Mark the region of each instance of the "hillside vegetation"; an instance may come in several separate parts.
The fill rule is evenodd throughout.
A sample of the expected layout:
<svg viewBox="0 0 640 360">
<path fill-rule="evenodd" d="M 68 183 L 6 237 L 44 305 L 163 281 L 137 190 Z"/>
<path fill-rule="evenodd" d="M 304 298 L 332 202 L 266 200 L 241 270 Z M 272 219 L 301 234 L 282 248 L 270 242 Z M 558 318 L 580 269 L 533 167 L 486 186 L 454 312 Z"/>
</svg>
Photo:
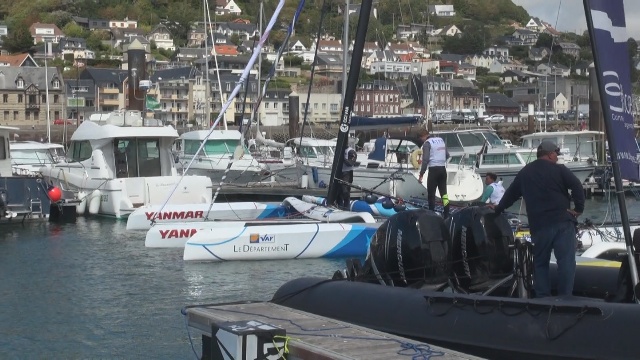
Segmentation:
<svg viewBox="0 0 640 360">
<path fill-rule="evenodd" d="M 203 20 L 203 0 L 14 0 L 0 2 L 0 17 L 8 25 L 10 32 L 17 33 L 24 32 L 33 22 L 54 23 L 63 31 L 72 20 L 72 16 L 111 19 L 122 19 L 126 18 L 138 20 L 141 29 L 150 30 L 163 19 L 168 21 L 177 46 L 185 45 L 190 22 Z M 391 41 L 397 25 L 415 23 L 429 23 L 437 27 L 454 24 L 463 29 L 467 28 L 474 29 L 482 28 L 484 41 L 491 42 L 491 38 L 503 35 L 510 29 L 508 25 L 513 21 L 525 23 L 530 17 L 522 7 L 516 5 L 510 0 L 452 0 L 440 2 L 454 5 L 457 12 L 456 17 L 440 18 L 428 15 L 427 6 L 440 3 L 436 1 L 413 0 L 380 0 L 376 6 L 378 18 L 371 18 L 367 40 L 382 43 Z M 323 32 L 341 39 L 344 20 L 339 9 L 344 3 L 327 0 L 307 0 L 305 8 L 296 28 L 296 37 L 307 43 L 315 36 L 323 7 L 327 9 Z M 286 30 L 286 26 L 292 18 L 298 3 L 294 1 L 288 0 L 281 14 L 279 25 L 271 35 L 270 41 L 276 46 L 280 45 Z M 258 18 L 259 0 L 235 0 L 243 12 L 240 17 L 256 23 Z M 267 19 L 277 4 L 276 0 L 264 1 Z M 356 23 L 355 15 L 352 15 L 351 34 L 355 33 Z M 214 20 L 221 21 L 233 20 L 231 16 L 219 16 Z M 208 0 L 211 8 L 215 7 L 215 0 Z M 94 41 L 88 46 L 97 45 L 100 41 Z M 80 34 L 88 38 L 90 34 Z"/>
</svg>

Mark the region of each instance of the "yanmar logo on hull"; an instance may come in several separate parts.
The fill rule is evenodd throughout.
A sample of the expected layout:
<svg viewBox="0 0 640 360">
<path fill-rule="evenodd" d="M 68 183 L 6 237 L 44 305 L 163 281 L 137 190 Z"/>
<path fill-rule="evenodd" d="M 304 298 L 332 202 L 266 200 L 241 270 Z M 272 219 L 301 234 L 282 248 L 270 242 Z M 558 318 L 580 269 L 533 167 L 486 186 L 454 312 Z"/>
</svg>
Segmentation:
<svg viewBox="0 0 640 360">
<path fill-rule="evenodd" d="M 170 230 L 159 230 L 160 235 L 162 239 L 183 238 L 190 238 L 195 234 L 197 233 L 197 229 L 172 229 Z"/>
<path fill-rule="evenodd" d="M 148 220 L 153 220 L 155 215 L 155 219 L 160 220 L 174 220 L 197 219 L 204 219 L 204 211 L 170 211 L 168 212 L 162 212 L 158 213 L 152 212 L 144 212 Z"/>
</svg>

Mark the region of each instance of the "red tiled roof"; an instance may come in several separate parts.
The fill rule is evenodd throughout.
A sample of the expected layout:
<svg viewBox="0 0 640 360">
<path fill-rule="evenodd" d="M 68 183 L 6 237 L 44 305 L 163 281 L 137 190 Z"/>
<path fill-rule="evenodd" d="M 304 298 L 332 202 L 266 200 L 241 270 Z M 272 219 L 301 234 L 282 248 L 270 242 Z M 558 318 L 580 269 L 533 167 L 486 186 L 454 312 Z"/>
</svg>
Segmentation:
<svg viewBox="0 0 640 360">
<path fill-rule="evenodd" d="M 26 59 L 29 55 L 27 54 L 16 54 L 12 55 L 0 55 L 0 64 L 9 64 L 9 66 L 21 66 L 22 64 Z"/>
<path fill-rule="evenodd" d="M 217 55 L 221 55 L 234 56 L 238 55 L 237 47 L 233 45 L 216 45 L 215 48 Z"/>
</svg>

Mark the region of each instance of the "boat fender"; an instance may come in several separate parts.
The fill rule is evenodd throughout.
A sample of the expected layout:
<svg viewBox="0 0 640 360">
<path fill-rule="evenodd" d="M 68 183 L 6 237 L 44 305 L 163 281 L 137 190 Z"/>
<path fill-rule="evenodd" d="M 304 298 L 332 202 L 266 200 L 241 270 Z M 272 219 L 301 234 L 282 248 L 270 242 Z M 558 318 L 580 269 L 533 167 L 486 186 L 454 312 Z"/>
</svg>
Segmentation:
<svg viewBox="0 0 640 360">
<path fill-rule="evenodd" d="M 318 184 L 318 170 L 315 166 L 311 168 L 312 178 L 314 183 L 317 184 Z"/>
<path fill-rule="evenodd" d="M 410 158 L 410 162 L 415 169 L 420 169 L 422 162 L 422 157 L 423 153 L 422 149 L 416 149 L 411 153 Z"/>
<path fill-rule="evenodd" d="M 95 215 L 99 213 L 99 212 L 101 201 L 102 196 L 101 191 L 96 189 L 89 195 L 88 200 L 88 205 L 89 212 L 91 215 Z"/>
<path fill-rule="evenodd" d="M 87 205 L 87 193 L 84 191 L 79 191 L 78 194 L 78 198 L 80 201 L 76 206 L 76 210 L 78 215 L 82 215 L 85 213 Z"/>
</svg>

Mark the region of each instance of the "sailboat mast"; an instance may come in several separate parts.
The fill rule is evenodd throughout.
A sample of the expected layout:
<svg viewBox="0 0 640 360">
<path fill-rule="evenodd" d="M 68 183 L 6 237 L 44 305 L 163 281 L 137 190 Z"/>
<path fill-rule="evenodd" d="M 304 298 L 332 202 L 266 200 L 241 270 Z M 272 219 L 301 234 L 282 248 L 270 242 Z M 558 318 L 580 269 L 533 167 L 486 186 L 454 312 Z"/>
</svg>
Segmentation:
<svg viewBox="0 0 640 360">
<path fill-rule="evenodd" d="M 348 137 L 350 126 L 352 110 L 362 62 L 363 50 L 367 32 L 373 0 L 363 0 L 361 4 L 359 16 L 358 25 L 356 32 L 350 68 L 346 87 L 343 96 L 343 100 L 341 118 L 335 152 L 327 199 L 327 204 L 334 205 L 340 190 L 340 185 L 336 180 L 337 174 L 342 171 L 342 167 L 344 162 L 344 153 L 348 144 Z"/>
<path fill-rule="evenodd" d="M 262 53 L 258 57 L 258 66 L 257 79 L 258 89 L 257 98 L 260 98 L 262 86 L 261 81 L 262 59 Z M 260 1 L 259 20 L 259 30 L 262 34 L 263 18 L 263 12 L 264 10 L 263 5 L 264 1 Z M 256 114 L 257 132 L 261 131 L 259 128 L 260 120 L 260 112 L 258 108 L 255 114 Z M 246 126 L 252 126 L 249 122 Z M 253 121 L 250 118 L 249 121 Z"/>
<path fill-rule="evenodd" d="M 50 115 L 49 92 L 49 84 L 48 67 L 47 58 L 49 55 L 49 43 L 45 41 L 45 85 L 46 101 L 46 105 L 47 113 L 46 111 L 47 131 L 47 143 L 51 143 L 51 126 Z M 66 118 L 63 123 L 66 124 Z"/>
<path fill-rule="evenodd" d="M 209 66 L 208 33 L 209 35 L 207 18 L 208 4 L 208 0 L 203 0 L 203 14 L 205 38 L 205 85 L 205 99 L 204 103 L 205 109 L 205 117 L 201 125 L 205 129 L 205 123 L 208 129 L 210 121 L 210 83 Z M 212 42 L 212 46 L 216 47 L 214 42 Z M 212 38 L 213 40 L 213 33 Z"/>
<path fill-rule="evenodd" d="M 604 119 L 605 131 L 608 143 L 615 186 L 616 196 L 618 202 L 622 226 L 630 269 L 632 284 L 634 288 L 639 282 L 638 270 L 636 265 L 631 232 L 619 161 L 618 142 L 623 139 L 616 139 L 616 134 L 619 138 L 626 131 L 633 131 L 633 129 L 625 130 L 621 133 L 619 128 L 615 130 L 612 117 L 613 107 L 609 105 L 607 90 L 604 77 L 605 73 L 615 73 L 617 78 L 619 74 L 601 57 L 600 48 L 608 55 L 614 50 L 615 38 L 612 39 L 613 46 L 603 43 L 599 43 L 596 39 L 597 36 L 592 15 L 592 8 L 596 7 L 607 16 L 611 16 L 605 11 L 616 12 L 616 6 L 623 7 L 622 1 L 618 2 L 607 1 L 609 7 L 604 6 L 602 1 L 583 0 L 591 45 L 594 57 L 594 62 Z M 630 82 L 629 78 L 624 79 L 620 77 L 614 85 L 619 89 L 620 93 L 624 98 L 624 92 L 631 89 L 625 89 L 625 82 Z M 628 57 L 624 51 L 625 56 L 619 56 L 624 60 L 615 60 L 621 68 L 625 64 L 624 59 Z M 627 114 L 619 115 L 616 111 L 615 116 L 620 118 L 624 121 Z M 622 9 L 622 21 L 624 21 L 624 9 Z M 599 24 L 599 30 L 603 25 Z M 633 125 L 633 117 L 630 121 Z M 610 21 L 609 26 L 613 27 Z M 602 48 L 597 47 L 601 44 Z M 640 300 L 636 298 L 637 303 Z"/>
<path fill-rule="evenodd" d="M 344 102 L 346 90 L 347 82 L 347 66 L 349 54 L 349 4 L 350 4 L 349 0 L 345 0 L 344 24 L 343 27 L 343 58 L 342 81 L 342 93 L 343 105 L 344 107 Z"/>
</svg>

